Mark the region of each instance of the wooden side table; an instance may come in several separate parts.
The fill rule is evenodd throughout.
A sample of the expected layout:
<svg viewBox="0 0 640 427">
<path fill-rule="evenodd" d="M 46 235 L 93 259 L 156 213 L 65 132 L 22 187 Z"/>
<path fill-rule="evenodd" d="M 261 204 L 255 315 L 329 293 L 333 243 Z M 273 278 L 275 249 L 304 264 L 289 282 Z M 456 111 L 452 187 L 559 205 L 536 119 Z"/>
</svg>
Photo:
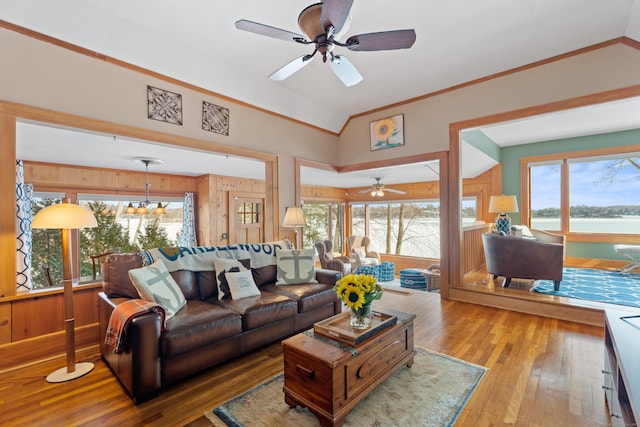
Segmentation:
<svg viewBox="0 0 640 427">
<path fill-rule="evenodd" d="M 415 353 L 413 341 L 413 322 L 415 315 L 393 310 L 385 309 L 384 314 L 397 316 L 398 320 L 396 324 L 383 330 L 360 344 L 351 347 L 310 332 L 299 334 L 283 341 L 284 357 L 284 386 L 285 402 L 291 407 L 298 405 L 308 408 L 319 420 L 322 426 L 341 426 L 348 413 L 379 384 L 404 365 L 411 367 Z M 344 321 L 349 322 L 349 313 L 345 312 L 334 317 L 344 316 Z"/>
</svg>

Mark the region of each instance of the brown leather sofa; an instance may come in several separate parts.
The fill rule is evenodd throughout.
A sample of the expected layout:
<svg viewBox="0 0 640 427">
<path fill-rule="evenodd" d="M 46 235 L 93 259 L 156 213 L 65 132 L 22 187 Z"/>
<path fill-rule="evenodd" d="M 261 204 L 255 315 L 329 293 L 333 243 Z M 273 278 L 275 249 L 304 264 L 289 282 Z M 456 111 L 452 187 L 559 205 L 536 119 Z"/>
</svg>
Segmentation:
<svg viewBox="0 0 640 427">
<path fill-rule="evenodd" d="M 99 325 L 102 356 L 136 404 L 156 396 L 162 387 L 213 366 L 309 328 L 316 322 L 341 312 L 342 306 L 333 287 L 342 274 L 335 271 L 316 269 L 316 284 L 276 286 L 276 268 L 262 268 L 259 273 L 253 269 L 253 274 L 261 295 L 237 300 L 228 299 L 218 300 L 215 271 L 199 271 L 179 270 L 171 273 L 185 295 L 188 303 L 161 327 L 161 316 L 153 311 L 136 317 L 131 321 L 122 352 L 116 354 L 113 347 L 104 342 L 110 317 L 115 306 L 129 299 L 139 297 L 128 275 L 128 270 L 143 266 L 143 257 L 139 254 L 112 254 L 107 256 L 103 264 L 103 291 L 99 295 Z"/>
<path fill-rule="evenodd" d="M 543 280 L 554 280 L 554 290 L 558 291 L 563 277 L 563 268 L 565 245 L 565 236 L 553 234 L 540 230 L 530 229 L 533 238 L 518 237 L 510 235 L 502 235 L 495 232 L 482 234 L 487 269 L 488 273 L 493 274 L 495 280 L 499 275 L 505 277 L 503 287 L 508 287 L 512 278 Z"/>
</svg>

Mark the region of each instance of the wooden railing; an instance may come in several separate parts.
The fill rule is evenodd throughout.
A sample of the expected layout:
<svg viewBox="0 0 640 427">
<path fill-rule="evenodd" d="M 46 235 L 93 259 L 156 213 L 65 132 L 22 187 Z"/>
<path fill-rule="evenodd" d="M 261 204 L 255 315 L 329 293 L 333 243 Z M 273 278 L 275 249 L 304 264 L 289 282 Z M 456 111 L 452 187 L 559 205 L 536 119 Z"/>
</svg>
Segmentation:
<svg viewBox="0 0 640 427">
<path fill-rule="evenodd" d="M 466 227 L 463 228 L 463 239 L 462 256 L 463 274 L 465 275 L 481 267 L 486 263 L 482 240 L 482 234 L 489 231 L 493 224 L 480 224 Z"/>
</svg>

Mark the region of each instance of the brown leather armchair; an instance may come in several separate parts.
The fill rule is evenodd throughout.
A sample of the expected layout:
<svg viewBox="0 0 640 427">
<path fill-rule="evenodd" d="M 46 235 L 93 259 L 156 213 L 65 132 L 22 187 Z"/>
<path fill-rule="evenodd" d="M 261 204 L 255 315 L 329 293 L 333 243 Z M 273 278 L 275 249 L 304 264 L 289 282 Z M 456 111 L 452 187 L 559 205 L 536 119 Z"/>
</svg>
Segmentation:
<svg viewBox="0 0 640 427">
<path fill-rule="evenodd" d="M 563 268 L 565 241 L 565 236 L 532 229 L 531 233 L 535 238 L 526 238 L 494 233 L 484 233 L 482 237 L 486 261 L 487 271 L 495 277 L 501 276 L 505 277 L 504 287 L 508 287 L 512 278 L 543 280 L 554 280 L 554 290 L 559 290 L 560 283 L 563 277 Z"/>
<path fill-rule="evenodd" d="M 322 268 L 336 271 L 340 271 L 344 275 L 351 273 L 351 264 L 348 257 L 340 255 L 337 256 L 333 255 L 332 248 L 333 245 L 331 240 L 320 240 L 315 242 L 315 246 Z"/>
</svg>

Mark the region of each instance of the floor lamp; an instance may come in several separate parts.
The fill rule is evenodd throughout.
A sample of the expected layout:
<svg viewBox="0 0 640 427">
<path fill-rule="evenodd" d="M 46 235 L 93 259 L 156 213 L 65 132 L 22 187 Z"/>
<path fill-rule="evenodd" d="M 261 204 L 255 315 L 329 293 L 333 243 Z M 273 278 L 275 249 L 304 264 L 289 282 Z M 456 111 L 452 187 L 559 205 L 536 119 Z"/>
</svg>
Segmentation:
<svg viewBox="0 0 640 427">
<path fill-rule="evenodd" d="M 63 287 L 66 345 L 66 367 L 57 370 L 47 376 L 46 381 L 54 383 L 63 382 L 75 379 L 88 373 L 95 367 L 91 362 L 75 363 L 75 342 L 72 275 L 72 257 L 70 241 L 70 233 L 71 229 L 77 229 L 97 226 L 96 218 L 90 211 L 78 205 L 70 203 L 62 203 L 43 208 L 33 217 L 31 229 L 62 229 L 62 235 Z"/>
<path fill-rule="evenodd" d="M 294 206 L 287 208 L 283 222 L 283 227 L 289 227 L 294 228 L 295 242 L 295 247 L 299 248 L 304 245 L 298 243 L 298 234 L 297 227 L 304 227 L 307 225 L 304 216 L 303 211 L 301 207 Z"/>
</svg>

